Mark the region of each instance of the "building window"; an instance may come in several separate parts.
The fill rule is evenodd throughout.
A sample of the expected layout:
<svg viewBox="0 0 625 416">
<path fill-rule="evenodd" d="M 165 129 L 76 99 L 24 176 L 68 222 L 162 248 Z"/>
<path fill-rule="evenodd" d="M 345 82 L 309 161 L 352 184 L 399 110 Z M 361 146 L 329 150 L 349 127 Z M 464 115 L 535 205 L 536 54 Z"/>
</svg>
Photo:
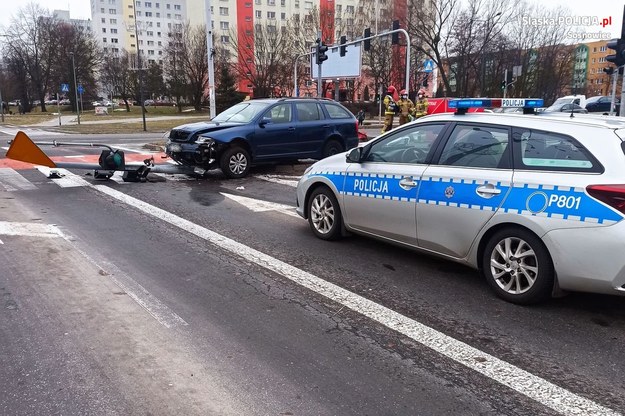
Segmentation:
<svg viewBox="0 0 625 416">
<path fill-rule="evenodd" d="M 118 30 L 114 28 L 113 27 L 110 31 L 110 33 L 115 34 L 119 33 L 118 32 Z"/>
<path fill-rule="evenodd" d="M 167 9 L 171 9 L 171 5 L 169 4 L 167 4 L 166 7 Z"/>
<path fill-rule="evenodd" d="M 106 33 L 106 28 L 102 28 L 102 33 Z"/>
<path fill-rule="evenodd" d="M 101 38 L 103 39 L 103 43 L 106 43 L 107 42 L 107 38 L 105 37 Z"/>
<path fill-rule="evenodd" d="M 171 13 L 167 13 L 167 18 L 170 19 L 171 19 Z"/>
<path fill-rule="evenodd" d="M 229 15 L 227 7 L 220 7 L 219 10 L 219 14 L 222 16 L 227 16 Z"/>
<path fill-rule="evenodd" d="M 156 9 L 160 8 L 160 3 L 156 3 L 155 6 L 155 8 L 158 8 Z"/>
<path fill-rule="evenodd" d="M 275 12 L 267 12 L 267 18 L 270 19 L 275 19 Z"/>
<path fill-rule="evenodd" d="M 141 2 L 140 1 L 136 1 L 136 6 L 139 7 L 141 6 Z"/>
<path fill-rule="evenodd" d="M 309 10 L 313 8 L 313 3 L 310 1 L 305 1 L 305 9 L 308 10 Z"/>
<path fill-rule="evenodd" d="M 118 39 L 116 38 L 111 38 L 111 43 L 118 43 Z"/>
<path fill-rule="evenodd" d="M 161 17 L 159 12 L 156 13 L 156 18 L 160 18 Z"/>
<path fill-rule="evenodd" d="M 601 46 L 600 48 L 600 52 L 605 52 L 606 50 L 606 46 Z"/>
<path fill-rule="evenodd" d="M 281 13 L 281 20 L 285 20 L 286 18 L 286 13 Z"/>
<path fill-rule="evenodd" d="M 152 7 L 152 3 L 150 2 L 145 2 L 144 4 L 146 8 L 150 8 Z"/>
<path fill-rule="evenodd" d="M 154 55 L 154 50 L 148 50 L 148 55 Z"/>
<path fill-rule="evenodd" d="M 110 19 L 110 24 L 117 24 L 117 19 Z"/>
<path fill-rule="evenodd" d="M 152 17 L 152 12 L 145 12 L 145 16 L 148 17 Z"/>
<path fill-rule="evenodd" d="M 261 19 L 262 17 L 262 11 L 258 10 L 255 11 L 255 16 L 257 19 Z"/>
<path fill-rule="evenodd" d="M 147 31 L 147 36 L 153 36 L 153 31 Z"/>
<path fill-rule="evenodd" d="M 225 22 L 224 21 L 220 22 L 220 29 L 223 30 L 228 30 L 229 28 L 229 22 Z"/>
<path fill-rule="evenodd" d="M 350 5 L 347 5 L 346 8 L 346 13 L 353 14 L 354 12 L 354 6 Z"/>
<path fill-rule="evenodd" d="M 246 2 L 245 5 L 246 8 L 250 8 L 252 7 L 252 3 L 250 2 Z"/>
<path fill-rule="evenodd" d="M 259 5 L 262 4 L 262 0 L 255 0 L 255 4 Z"/>
<path fill-rule="evenodd" d="M 176 10 L 180 11 L 181 9 L 181 5 L 174 5 L 174 10 Z"/>
<path fill-rule="evenodd" d="M 105 18 L 101 18 L 101 23 L 106 23 L 106 19 Z"/>
<path fill-rule="evenodd" d="M 180 14 L 176 14 L 175 17 L 176 20 L 181 20 L 182 18 Z"/>
<path fill-rule="evenodd" d="M 230 40 L 229 36 L 224 35 L 222 36 L 221 37 L 221 42 L 224 43 L 229 43 L 230 41 Z"/>
<path fill-rule="evenodd" d="M 252 20 L 251 16 L 246 16 L 245 19 L 246 22 L 251 22 Z"/>
<path fill-rule="evenodd" d="M 274 6 L 275 6 L 275 0 L 267 0 L 267 5 Z"/>
<path fill-rule="evenodd" d="M 140 17 L 141 15 L 141 11 L 137 10 L 136 12 L 136 16 Z"/>
<path fill-rule="evenodd" d="M 286 6 L 286 0 L 281 0 L 281 6 L 284 6 L 282 7 Z"/>
<path fill-rule="evenodd" d="M 103 8 L 100 9 L 100 10 L 103 15 L 105 13 L 105 9 Z"/>
</svg>

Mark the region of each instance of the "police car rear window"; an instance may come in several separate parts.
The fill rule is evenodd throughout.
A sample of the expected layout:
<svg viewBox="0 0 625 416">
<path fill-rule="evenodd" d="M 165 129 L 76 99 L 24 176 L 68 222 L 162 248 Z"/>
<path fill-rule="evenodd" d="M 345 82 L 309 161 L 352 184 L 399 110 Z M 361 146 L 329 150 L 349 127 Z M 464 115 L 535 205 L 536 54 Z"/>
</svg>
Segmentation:
<svg viewBox="0 0 625 416">
<path fill-rule="evenodd" d="M 515 167 L 524 169 L 567 171 L 581 171 L 594 172 L 601 171 L 602 167 L 589 151 L 585 148 L 574 138 L 549 132 L 520 129 L 514 132 L 515 143 L 520 144 L 519 153 L 519 157 L 515 157 Z"/>
</svg>

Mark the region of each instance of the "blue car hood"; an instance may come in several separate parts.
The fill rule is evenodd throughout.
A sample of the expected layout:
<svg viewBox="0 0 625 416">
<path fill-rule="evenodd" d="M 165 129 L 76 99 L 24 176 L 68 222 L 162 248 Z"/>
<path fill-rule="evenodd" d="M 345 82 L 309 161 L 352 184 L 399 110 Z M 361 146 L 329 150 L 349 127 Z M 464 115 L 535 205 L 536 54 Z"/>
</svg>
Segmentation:
<svg viewBox="0 0 625 416">
<path fill-rule="evenodd" d="M 174 127 L 174 130 L 181 130 L 192 133 L 198 132 L 200 131 L 205 132 L 209 132 L 216 131 L 233 127 L 238 127 L 244 124 L 238 123 L 217 123 L 209 121 L 207 122 L 199 122 L 186 124 Z"/>
</svg>

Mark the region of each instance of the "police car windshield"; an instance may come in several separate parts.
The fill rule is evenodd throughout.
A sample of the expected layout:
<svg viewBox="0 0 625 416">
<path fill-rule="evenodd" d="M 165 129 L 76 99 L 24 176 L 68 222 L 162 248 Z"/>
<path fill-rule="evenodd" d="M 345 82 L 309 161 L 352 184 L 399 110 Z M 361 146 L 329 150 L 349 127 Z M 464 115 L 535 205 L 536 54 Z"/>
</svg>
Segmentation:
<svg viewBox="0 0 625 416">
<path fill-rule="evenodd" d="M 244 102 L 233 106 L 216 116 L 212 121 L 217 122 L 249 123 L 252 120 L 261 112 L 266 108 L 266 104 L 250 102 Z"/>
</svg>

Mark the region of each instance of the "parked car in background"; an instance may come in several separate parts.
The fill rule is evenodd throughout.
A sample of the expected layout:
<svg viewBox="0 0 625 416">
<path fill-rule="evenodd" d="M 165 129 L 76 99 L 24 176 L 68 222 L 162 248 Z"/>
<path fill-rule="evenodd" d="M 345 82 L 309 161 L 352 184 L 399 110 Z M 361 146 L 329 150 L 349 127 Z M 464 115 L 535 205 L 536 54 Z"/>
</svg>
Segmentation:
<svg viewBox="0 0 625 416">
<path fill-rule="evenodd" d="M 570 103 L 566 104 L 561 104 L 563 103 L 558 104 L 554 103 L 552 106 L 548 107 L 543 111 L 547 113 L 551 112 L 585 113 L 589 113 L 586 109 L 577 104 Z"/>
<path fill-rule="evenodd" d="M 350 111 L 337 102 L 328 99 L 306 98 L 279 98 L 250 100 L 239 103 L 221 113 L 211 121 L 182 125 L 171 130 L 166 147 L 166 154 L 180 164 L 197 167 L 205 170 L 219 168 L 230 178 L 240 178 L 247 175 L 251 166 L 255 164 L 285 162 L 308 158 L 321 159 L 358 146 L 358 132 L 356 119 Z"/>
<path fill-rule="evenodd" d="M 602 113 L 608 114 L 610 111 L 611 101 L 611 97 L 605 96 L 594 96 L 587 100 L 585 108 L 588 112 L 593 113 L 597 112 Z M 620 103 L 618 99 L 616 99 L 616 111 L 618 112 L 620 107 Z"/>
</svg>

